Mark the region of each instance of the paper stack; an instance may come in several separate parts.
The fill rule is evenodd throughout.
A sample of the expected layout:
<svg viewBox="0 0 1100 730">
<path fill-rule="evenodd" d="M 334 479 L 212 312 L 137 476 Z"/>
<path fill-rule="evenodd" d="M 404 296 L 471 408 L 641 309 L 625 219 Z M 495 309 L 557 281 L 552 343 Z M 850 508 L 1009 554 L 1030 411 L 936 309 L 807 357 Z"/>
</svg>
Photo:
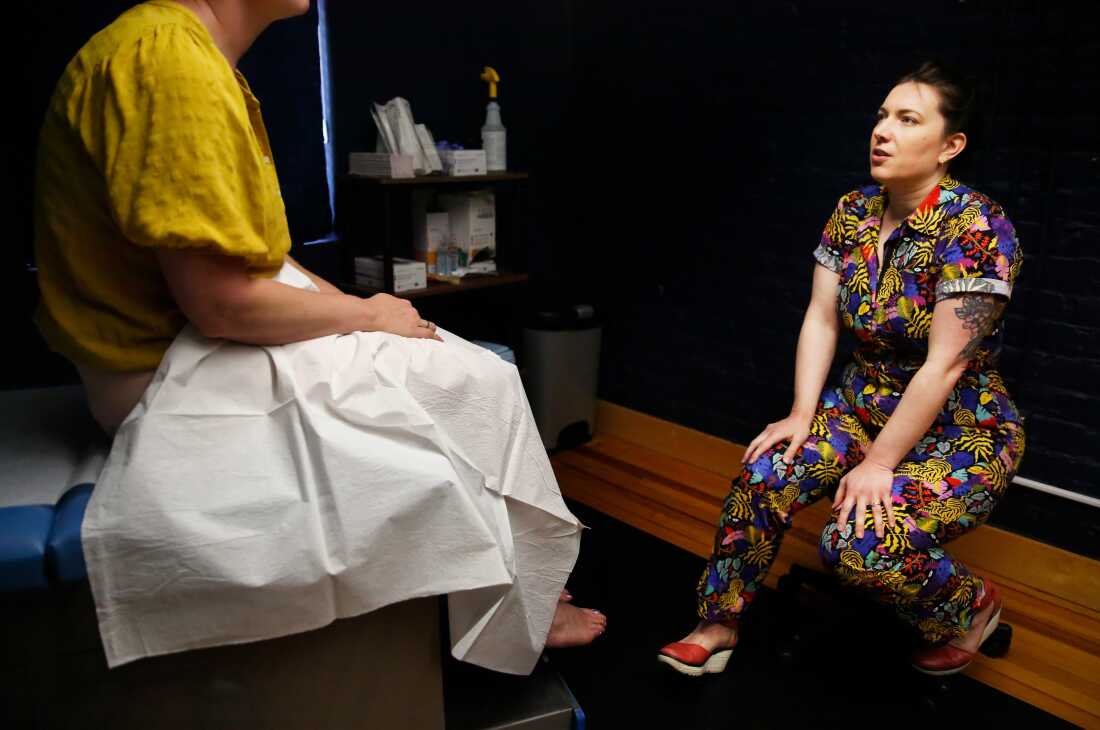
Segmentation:
<svg viewBox="0 0 1100 730">
<path fill-rule="evenodd" d="M 411 156 L 415 174 L 428 174 L 442 171 L 442 164 L 430 132 L 423 124 L 415 124 L 409 103 L 401 97 L 396 97 L 384 105 L 374 104 L 370 110 L 378 132 L 377 151 L 382 152 L 398 153 Z"/>
<path fill-rule="evenodd" d="M 349 174 L 371 177 L 414 178 L 414 165 L 413 158 L 408 155 L 379 152 L 374 153 L 354 152 L 349 154 Z"/>
</svg>

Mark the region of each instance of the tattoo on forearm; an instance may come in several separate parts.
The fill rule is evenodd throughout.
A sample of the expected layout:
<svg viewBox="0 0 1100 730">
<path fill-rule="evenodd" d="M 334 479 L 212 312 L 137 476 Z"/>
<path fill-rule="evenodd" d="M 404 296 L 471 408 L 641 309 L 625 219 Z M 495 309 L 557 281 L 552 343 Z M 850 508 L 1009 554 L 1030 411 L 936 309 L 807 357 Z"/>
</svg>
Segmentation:
<svg viewBox="0 0 1100 730">
<path fill-rule="evenodd" d="M 1004 304 L 994 297 L 974 295 L 962 296 L 960 304 L 954 311 L 963 324 L 964 329 L 971 333 L 972 337 L 959 354 L 961 360 L 968 361 L 976 355 L 983 339 L 991 334 L 1004 308 Z"/>
</svg>

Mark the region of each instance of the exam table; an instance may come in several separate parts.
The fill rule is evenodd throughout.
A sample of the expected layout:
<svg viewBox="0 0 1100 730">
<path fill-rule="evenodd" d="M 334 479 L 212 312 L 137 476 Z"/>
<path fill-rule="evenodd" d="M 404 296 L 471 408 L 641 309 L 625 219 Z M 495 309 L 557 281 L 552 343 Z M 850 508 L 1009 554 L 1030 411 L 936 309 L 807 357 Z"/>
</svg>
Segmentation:
<svg viewBox="0 0 1100 730">
<path fill-rule="evenodd" d="M 102 650 L 80 542 L 80 529 L 85 509 L 110 445 L 89 415 L 80 385 L 0 392 L 0 688 L 0 727 L 11 728 L 279 728 L 443 728 L 443 701 L 439 598 L 425 598 L 394 605 L 313 631 L 273 640 L 187 652 L 137 661 L 108 671 Z"/>
</svg>

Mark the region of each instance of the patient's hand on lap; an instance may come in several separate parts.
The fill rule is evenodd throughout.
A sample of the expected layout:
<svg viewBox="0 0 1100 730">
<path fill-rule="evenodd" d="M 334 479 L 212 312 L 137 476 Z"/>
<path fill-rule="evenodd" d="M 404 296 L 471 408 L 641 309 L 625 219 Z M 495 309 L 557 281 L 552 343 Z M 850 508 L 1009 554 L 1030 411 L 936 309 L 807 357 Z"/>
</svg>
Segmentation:
<svg viewBox="0 0 1100 730">
<path fill-rule="evenodd" d="M 366 327 L 367 331 L 379 331 L 388 332 L 406 337 L 442 340 L 436 333 L 436 325 L 430 321 L 424 320 L 408 300 L 382 293 L 373 296 L 363 301 L 368 310 L 370 324 Z"/>
</svg>

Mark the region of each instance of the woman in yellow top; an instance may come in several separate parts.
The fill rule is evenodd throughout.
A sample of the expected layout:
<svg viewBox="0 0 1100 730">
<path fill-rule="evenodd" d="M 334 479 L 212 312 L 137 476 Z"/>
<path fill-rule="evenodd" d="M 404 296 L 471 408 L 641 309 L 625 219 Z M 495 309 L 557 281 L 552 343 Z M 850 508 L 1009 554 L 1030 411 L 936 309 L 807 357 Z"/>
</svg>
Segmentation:
<svg viewBox="0 0 1100 730">
<path fill-rule="evenodd" d="M 324 297 L 272 282 L 291 247 L 286 217 L 259 105 L 235 63 L 270 22 L 308 11 L 307 0 L 265 3 L 151 1 L 126 14 L 87 44 L 66 68 L 53 97 L 42 129 L 36 185 L 36 254 L 42 298 L 36 321 L 51 347 L 75 363 L 85 381 L 94 415 L 112 433 L 143 393 L 168 346 L 188 320 L 208 336 L 268 346 L 358 330 L 391 332 L 409 337 L 433 337 L 433 330 L 406 301 L 382 294 L 366 300 L 345 294 L 310 273 Z"/>
<path fill-rule="evenodd" d="M 292 261 L 284 207 L 258 102 L 235 64 L 269 23 L 309 11 L 308 0 L 150 0 L 125 13 L 81 48 L 59 81 L 42 126 L 36 184 L 36 253 L 42 297 L 36 320 L 49 345 L 78 366 L 95 418 L 117 439 L 85 522 L 85 549 L 102 622 L 106 603 L 149 587 L 122 587 L 117 545 L 142 543 L 121 520 L 129 505 L 160 489 L 177 488 L 159 472 L 229 468 L 214 456 L 142 450 L 159 437 L 177 442 L 222 428 L 220 420 L 192 420 L 183 432 L 162 412 L 176 389 L 189 385 L 191 399 L 207 405 L 221 398 L 240 404 L 248 399 L 230 371 L 257 352 L 277 362 L 288 343 L 319 343 L 312 349 L 294 349 L 296 360 L 271 376 L 261 364 L 252 379 L 275 378 L 268 391 L 293 393 L 270 407 L 267 420 L 288 402 L 298 403 L 300 422 L 331 417 L 369 431 L 372 418 L 393 418 L 374 404 L 382 391 L 392 402 L 396 384 L 408 423 L 426 415 L 436 424 L 435 445 L 382 471 L 422 473 L 421 465 L 444 453 L 452 464 L 432 484 L 481 479 L 481 484 L 461 504 L 483 500 L 487 488 L 501 501 L 477 505 L 479 525 L 533 505 L 566 544 L 541 547 L 559 557 L 554 565 L 531 569 L 523 550 L 507 536 L 507 518 L 497 532 L 506 576 L 439 583 L 439 592 L 512 582 L 518 587 L 486 605 L 517 603 L 531 637 L 518 659 L 500 656 L 491 636 L 479 650 L 477 630 L 521 630 L 488 608 L 469 609 L 466 626 L 494 615 L 462 637 L 464 658 L 507 671 L 528 672 L 542 646 L 584 645 L 604 630 L 604 616 L 557 600 L 576 554 L 580 526 L 562 503 L 543 451 L 518 448 L 531 417 L 514 372 L 481 356 L 452 335 L 445 338 L 406 301 L 382 293 L 366 299 L 345 294 Z M 423 393 L 445 387 L 434 381 L 458 371 L 478 388 L 495 388 L 511 410 L 499 423 L 480 424 L 481 433 L 499 436 L 500 442 L 470 444 L 438 410 L 442 405 Z M 303 493 L 318 483 L 323 493 L 290 502 L 336 503 L 326 489 L 377 489 L 382 500 L 384 477 L 368 486 L 328 483 L 326 468 L 372 469 L 372 463 L 343 464 L 357 448 L 325 455 L 337 436 L 298 435 L 310 444 L 287 470 L 301 479 Z M 357 402 L 329 400 L 305 411 L 317 391 L 297 392 L 303 359 L 328 363 L 329 392 L 346 385 L 339 358 L 362 357 L 372 346 L 375 359 L 356 368 L 375 368 Z M 126 610 L 137 616 L 146 606 L 111 607 L 120 625 L 100 624 L 111 663 L 196 645 L 194 633 L 187 645 L 158 640 L 146 622 L 127 644 Z M 209 637 L 208 643 L 253 639 L 298 630 L 416 594 L 431 593 L 432 580 L 425 577 L 418 588 L 335 607 L 331 611 L 255 630 L 249 627 Z M 205 474 L 209 479 L 276 484 L 283 475 L 263 472 L 272 458 L 251 462 L 230 452 L 231 472 Z M 161 524 L 149 544 L 178 532 L 178 551 L 187 550 L 207 537 L 197 527 Z M 319 508 L 301 530 L 322 526 L 319 541 L 333 551 L 330 532 L 347 526 Z M 553 572 L 556 589 L 521 590 L 526 572 Z M 398 434 L 379 458 L 398 452 L 413 436 Z M 462 570 L 461 551 L 444 540 L 458 575 Z M 180 627 L 162 615 L 164 637 L 175 636 Z M 341 336 L 350 333 L 360 337 L 351 355 Z M 331 577 L 351 570 L 326 563 L 323 573 Z M 475 423 L 480 411 L 449 408 Z M 181 371 L 188 352 L 201 350 L 202 354 Z M 174 364 L 168 349 L 183 338 Z"/>
</svg>

